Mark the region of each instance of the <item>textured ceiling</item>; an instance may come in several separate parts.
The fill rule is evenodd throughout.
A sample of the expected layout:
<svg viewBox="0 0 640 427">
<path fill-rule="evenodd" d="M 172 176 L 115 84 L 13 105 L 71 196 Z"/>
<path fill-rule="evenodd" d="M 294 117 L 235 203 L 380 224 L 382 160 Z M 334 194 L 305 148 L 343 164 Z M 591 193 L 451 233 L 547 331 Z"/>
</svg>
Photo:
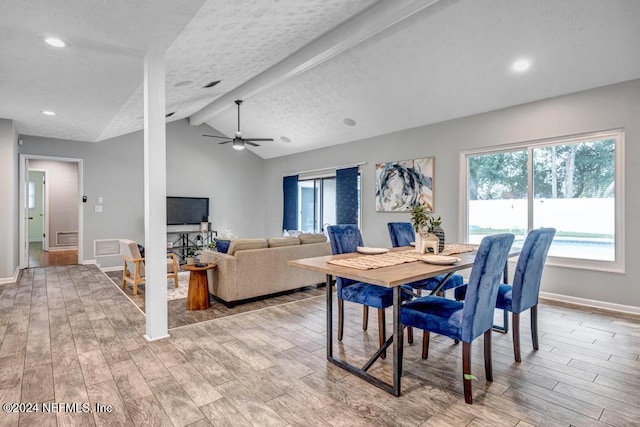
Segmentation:
<svg viewBox="0 0 640 427">
<path fill-rule="evenodd" d="M 251 149 L 266 159 L 450 119 L 640 77 L 640 0 L 509 0 L 441 0 L 425 10 L 305 72 L 251 96 L 243 105 L 242 129 L 244 137 L 272 137 L 277 140 Z M 142 129 L 142 58 L 147 48 L 166 48 L 167 112 L 177 111 L 170 121 L 187 117 L 377 2 L 372 0 L 288 0 L 108 1 L 100 0 L 64 2 L 67 9 L 59 11 L 60 2 L 12 0 L 3 3 L 0 25 L 0 117 L 16 120 L 19 133 L 94 142 Z M 231 135 L 237 126 L 235 104 L 206 122 L 224 134 Z M 530 72 L 517 75 L 508 70 L 511 62 L 524 55 L 533 61 Z M 44 35 L 57 35 L 70 42 L 70 48 L 54 50 L 41 42 Z M 201 87 L 215 79 L 222 82 L 209 90 Z M 358 125 L 348 128 L 342 119 L 351 117 Z M 44 109 L 56 110 L 55 118 L 41 115 Z M 185 86 L 173 86 L 182 81 L 194 82 Z M 293 140 L 289 143 L 281 142 L 281 135 Z"/>
<path fill-rule="evenodd" d="M 3 0 L 0 10 L 0 117 L 15 120 L 19 133 L 95 142 L 142 80 L 142 59 L 146 50 L 167 48 L 202 5 L 203 0 L 179 2 L 168 0 L 126 1 L 86 0 L 55 1 L 48 0 Z M 68 41 L 70 48 L 54 49 L 42 42 L 45 36 L 56 36 Z M 58 115 L 51 117 L 42 115 L 41 110 L 53 110 Z"/>
</svg>

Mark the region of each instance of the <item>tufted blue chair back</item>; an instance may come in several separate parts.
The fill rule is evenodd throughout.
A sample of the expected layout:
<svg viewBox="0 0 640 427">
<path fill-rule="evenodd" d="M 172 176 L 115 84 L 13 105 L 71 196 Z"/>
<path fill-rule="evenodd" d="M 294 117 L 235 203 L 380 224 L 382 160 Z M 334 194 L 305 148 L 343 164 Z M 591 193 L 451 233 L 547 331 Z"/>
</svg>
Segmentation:
<svg viewBox="0 0 640 427">
<path fill-rule="evenodd" d="M 333 255 L 348 253 L 352 253 L 357 251 L 357 246 L 364 246 L 362 237 L 358 226 L 354 224 L 344 224 L 340 225 L 327 226 L 327 230 L 332 250 Z M 342 288 L 354 283 L 356 283 L 356 281 L 344 278 L 337 277 L 336 280 L 338 295 L 341 296 Z"/>
<path fill-rule="evenodd" d="M 528 234 L 521 251 L 515 271 L 512 292 L 512 312 L 519 313 L 530 308 L 538 303 L 539 292 L 542 274 L 548 251 L 554 237 L 556 230 L 553 228 L 540 228 L 532 231 Z"/>
<path fill-rule="evenodd" d="M 388 222 L 388 228 L 391 241 L 393 247 L 408 246 L 410 245 L 410 243 L 415 241 L 415 234 L 411 223 L 407 222 Z"/>
<path fill-rule="evenodd" d="M 328 226 L 327 229 L 332 249 L 333 255 L 337 254 L 352 253 L 357 251 L 357 246 L 364 246 L 362 237 L 358 226 L 354 224 L 345 224 L 341 225 L 336 225 Z"/>
<path fill-rule="evenodd" d="M 514 235 L 509 233 L 484 237 L 477 252 L 475 261 L 469 278 L 462 316 L 462 323 L 461 340 L 470 343 L 477 337 L 493 327 L 493 316 L 499 286 L 510 249 L 514 240 Z"/>
</svg>

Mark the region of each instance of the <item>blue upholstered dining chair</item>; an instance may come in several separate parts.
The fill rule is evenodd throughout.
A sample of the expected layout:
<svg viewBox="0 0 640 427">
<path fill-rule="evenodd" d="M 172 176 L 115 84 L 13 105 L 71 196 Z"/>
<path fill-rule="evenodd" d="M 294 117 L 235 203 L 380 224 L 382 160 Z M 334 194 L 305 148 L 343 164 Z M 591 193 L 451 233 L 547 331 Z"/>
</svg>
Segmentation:
<svg viewBox="0 0 640 427">
<path fill-rule="evenodd" d="M 467 287 L 467 297 L 464 302 L 451 300 L 436 296 L 424 296 L 404 304 L 401 309 L 401 323 L 405 326 L 415 327 L 423 330 L 423 358 L 428 358 L 429 332 L 440 334 L 463 342 L 463 376 L 465 403 L 472 403 L 471 368 L 471 342 L 484 333 L 484 356 L 486 381 L 493 381 L 491 351 L 491 338 L 494 310 L 500 281 L 514 237 L 514 234 L 506 233 L 484 237 L 478 249 Z"/>
<path fill-rule="evenodd" d="M 368 322 L 368 307 L 378 308 L 378 327 L 380 348 L 386 340 L 385 317 L 385 308 L 393 305 L 393 289 L 344 278 L 336 277 L 338 309 L 338 340 L 342 342 L 344 326 L 344 301 L 350 301 L 363 305 L 363 330 L 367 330 Z M 357 225 L 350 224 L 328 226 L 327 230 L 333 254 L 356 253 L 358 246 L 364 246 L 362 237 Z M 402 300 L 410 299 L 410 294 L 402 293 Z M 386 357 L 385 352 L 380 357 Z M 406 287 L 409 291 L 412 288 Z"/>
<path fill-rule="evenodd" d="M 512 286 L 507 284 L 500 284 L 496 304 L 496 308 L 512 312 L 512 330 L 514 357 L 516 362 L 521 362 L 520 342 L 519 314 L 530 308 L 532 341 L 534 350 L 539 350 L 537 326 L 537 307 L 542 274 L 548 251 L 554 237 L 556 230 L 552 228 L 541 228 L 532 231 L 527 235 L 517 263 Z M 457 300 L 464 300 L 467 290 L 464 286 L 456 289 L 455 296 Z"/>
<path fill-rule="evenodd" d="M 393 247 L 409 246 L 415 239 L 414 229 L 410 222 L 390 222 L 387 224 L 391 242 Z M 439 275 L 434 277 L 412 282 L 407 285 L 417 290 L 419 295 L 422 290 L 427 290 L 432 291 L 445 279 L 445 275 Z M 441 290 L 440 296 L 444 296 L 444 291 L 464 285 L 463 284 L 463 277 L 458 274 L 453 274 L 447 281 Z M 413 344 L 413 335 L 412 328 L 409 327 L 407 331 L 408 344 Z"/>
<path fill-rule="evenodd" d="M 414 241 L 414 231 L 410 222 L 388 222 L 388 228 L 391 241 L 393 247 L 408 246 Z M 434 277 L 410 283 L 408 285 L 415 289 L 422 290 L 433 290 L 441 283 L 445 276 L 446 275 L 439 275 Z M 443 291 L 463 285 L 463 277 L 458 274 L 453 274 L 441 289 Z"/>
</svg>

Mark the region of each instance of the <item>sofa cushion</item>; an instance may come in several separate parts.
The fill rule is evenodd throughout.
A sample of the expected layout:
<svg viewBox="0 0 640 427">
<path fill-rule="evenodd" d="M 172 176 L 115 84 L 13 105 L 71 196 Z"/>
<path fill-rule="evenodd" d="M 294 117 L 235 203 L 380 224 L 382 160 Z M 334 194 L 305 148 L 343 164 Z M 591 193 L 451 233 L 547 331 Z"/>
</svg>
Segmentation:
<svg viewBox="0 0 640 427">
<path fill-rule="evenodd" d="M 300 240 L 296 237 L 275 237 L 267 239 L 268 247 L 272 248 L 275 247 L 292 246 L 300 244 Z"/>
<path fill-rule="evenodd" d="M 237 252 L 242 250 L 257 249 L 267 248 L 269 243 L 263 238 L 253 238 L 255 239 L 247 238 L 241 238 L 232 240 L 227 253 L 230 255 L 233 255 Z"/>
<path fill-rule="evenodd" d="M 320 243 L 328 241 L 327 240 L 327 236 L 322 233 L 303 233 L 298 236 L 298 237 L 301 243 L 301 244 Z"/>
</svg>

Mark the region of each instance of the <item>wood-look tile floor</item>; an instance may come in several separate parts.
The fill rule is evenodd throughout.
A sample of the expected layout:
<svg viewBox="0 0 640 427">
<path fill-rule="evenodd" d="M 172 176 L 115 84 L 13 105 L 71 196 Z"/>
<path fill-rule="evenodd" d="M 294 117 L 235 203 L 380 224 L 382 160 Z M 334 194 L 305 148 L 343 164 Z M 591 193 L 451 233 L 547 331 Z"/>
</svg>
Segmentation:
<svg viewBox="0 0 640 427">
<path fill-rule="evenodd" d="M 640 426 L 640 327 L 639 318 L 546 303 L 539 308 L 541 350 L 533 352 L 527 339 L 528 327 L 523 329 L 523 362 L 514 363 L 509 335 L 494 333 L 494 383 L 486 383 L 483 373 L 481 341 L 473 346 L 474 405 L 465 405 L 462 394 L 460 348 L 447 338 L 433 336 L 429 360 L 420 359 L 420 337 L 413 346 L 405 346 L 403 393 L 398 399 L 325 362 L 325 300 L 317 297 L 173 329 L 170 338 L 149 343 L 143 338 L 145 317 L 96 266 L 66 266 L 24 270 L 19 283 L 0 286 L 0 402 L 46 402 L 111 405 L 112 412 L 73 413 L 62 410 L 46 413 L 0 413 L 0 426 L 98 425 L 253 426 L 415 426 L 444 425 L 465 426 L 595 425 Z M 372 312 L 368 333 L 361 330 L 361 306 L 346 303 L 345 343 L 335 346 L 337 353 L 346 353 L 351 361 L 361 361 L 377 344 L 376 315 Z M 374 370 L 388 379 L 391 362 L 376 363 Z"/>
<path fill-rule="evenodd" d="M 211 305 L 209 309 L 201 310 L 186 310 L 186 298 L 168 300 L 168 325 L 169 329 L 193 324 L 268 307 L 282 304 L 322 295 L 326 295 L 324 286 L 309 286 L 297 291 L 269 298 L 237 305 L 233 307 L 228 307 L 213 298 L 210 299 Z M 138 286 L 138 295 L 133 295 L 132 285 L 128 284 L 124 291 L 134 304 L 139 307 L 141 311 L 145 312 L 145 284 Z M 122 270 L 106 273 L 116 286 L 121 286 L 122 280 Z M 173 281 L 169 280 L 169 286 Z"/>
</svg>

